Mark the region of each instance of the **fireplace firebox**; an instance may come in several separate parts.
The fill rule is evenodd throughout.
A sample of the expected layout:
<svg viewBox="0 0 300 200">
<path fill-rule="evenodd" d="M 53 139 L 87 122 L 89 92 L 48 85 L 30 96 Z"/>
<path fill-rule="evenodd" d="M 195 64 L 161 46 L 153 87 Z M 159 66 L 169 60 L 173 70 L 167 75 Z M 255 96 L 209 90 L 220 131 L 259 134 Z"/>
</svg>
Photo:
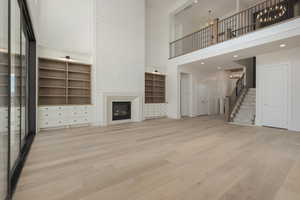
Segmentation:
<svg viewBox="0 0 300 200">
<path fill-rule="evenodd" d="M 112 119 L 113 121 L 122 120 L 127 120 L 131 119 L 131 102 L 112 102 Z"/>
</svg>

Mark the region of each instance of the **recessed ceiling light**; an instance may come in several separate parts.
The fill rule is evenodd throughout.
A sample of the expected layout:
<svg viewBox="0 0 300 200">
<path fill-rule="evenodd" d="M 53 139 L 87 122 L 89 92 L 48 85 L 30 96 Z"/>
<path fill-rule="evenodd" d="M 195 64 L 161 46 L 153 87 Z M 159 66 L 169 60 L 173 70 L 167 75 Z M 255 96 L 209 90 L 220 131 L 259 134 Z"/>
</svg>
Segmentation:
<svg viewBox="0 0 300 200">
<path fill-rule="evenodd" d="M 235 55 L 232 57 L 237 58 L 239 57 L 239 55 Z"/>
<path fill-rule="evenodd" d="M 194 0 L 195 5 L 197 2 L 198 4 L 198 0 Z"/>
<path fill-rule="evenodd" d="M 206 63 L 202 62 L 201 61 L 201 65 L 204 65 Z"/>
<path fill-rule="evenodd" d="M 281 44 L 280 47 L 282 48 L 286 47 L 286 44 Z"/>
</svg>

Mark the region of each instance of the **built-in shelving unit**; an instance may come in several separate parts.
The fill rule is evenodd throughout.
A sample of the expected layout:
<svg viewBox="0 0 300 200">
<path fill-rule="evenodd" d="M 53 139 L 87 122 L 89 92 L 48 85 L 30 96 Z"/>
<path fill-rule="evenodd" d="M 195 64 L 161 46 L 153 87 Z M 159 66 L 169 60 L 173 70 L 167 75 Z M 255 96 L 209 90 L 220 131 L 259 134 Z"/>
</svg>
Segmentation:
<svg viewBox="0 0 300 200">
<path fill-rule="evenodd" d="M 165 84 L 166 86 L 165 79 L 165 75 L 160 74 L 156 73 L 145 73 L 145 102 L 146 104 L 157 103 L 165 103 Z"/>
<path fill-rule="evenodd" d="M 39 58 L 39 105 L 43 106 L 50 105 L 84 105 L 91 104 L 91 65 L 82 63 L 72 62 L 67 60 L 65 61 L 46 58 Z"/>
<path fill-rule="evenodd" d="M 6 53 L 0 53 L 0 61 L 1 59 L 0 68 L 0 103 L 0 107 L 9 105 L 8 104 L 8 77 L 8 54 Z"/>
</svg>

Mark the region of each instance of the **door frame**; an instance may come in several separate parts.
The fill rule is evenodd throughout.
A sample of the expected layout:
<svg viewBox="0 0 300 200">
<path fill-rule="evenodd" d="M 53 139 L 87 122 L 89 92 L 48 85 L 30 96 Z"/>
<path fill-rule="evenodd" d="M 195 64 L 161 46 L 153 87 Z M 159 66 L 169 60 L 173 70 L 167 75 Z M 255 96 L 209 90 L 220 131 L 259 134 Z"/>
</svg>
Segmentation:
<svg viewBox="0 0 300 200">
<path fill-rule="evenodd" d="M 37 131 L 36 118 L 37 100 L 36 96 L 37 92 L 36 65 L 37 61 L 36 56 L 36 39 L 28 7 L 26 0 L 17 0 L 20 11 L 20 25 L 24 30 L 28 44 L 27 48 L 28 54 L 28 60 L 27 77 L 28 95 L 28 111 L 26 114 L 28 128 L 27 131 L 22 148 L 20 149 L 18 157 L 16 161 L 11 160 L 10 156 L 11 148 L 10 144 L 11 142 L 11 107 L 12 106 L 8 106 L 8 151 L 7 186 L 7 195 L 6 199 L 11 200 L 15 191 L 18 182 L 30 150 Z M 11 57 L 11 19 L 11 7 L 12 9 L 11 1 L 9 0 L 8 7 L 8 50 L 9 58 L 8 62 L 9 66 L 9 74 L 11 74 L 11 64 L 12 66 Z M 11 76 L 8 76 L 9 89 L 8 94 L 9 105 L 11 101 Z M 15 164 L 14 165 L 13 169 L 10 168 L 11 164 Z M 20 36 L 21 38 L 21 31 Z"/>
<path fill-rule="evenodd" d="M 209 101 L 208 88 L 206 84 L 202 83 L 198 84 L 197 85 L 197 102 L 196 100 L 197 104 L 197 116 L 208 116 L 209 114 Z M 207 102 L 205 103 L 206 107 L 205 110 L 206 108 L 206 113 L 200 113 L 200 105 L 199 92 L 200 86 L 204 87 L 206 91 L 206 97 L 205 97 Z"/>
<path fill-rule="evenodd" d="M 287 89 L 285 110 L 286 110 L 286 118 L 287 122 L 286 127 L 288 128 L 282 128 L 285 129 L 290 129 L 291 125 L 292 117 L 292 95 L 291 91 L 292 83 L 292 75 L 291 71 L 292 69 L 291 65 L 292 66 L 290 62 L 283 62 L 285 63 L 273 64 L 268 64 L 262 65 L 257 68 L 257 96 L 256 98 L 257 102 L 257 106 L 256 110 L 257 116 L 256 121 L 256 125 L 261 126 L 265 126 L 263 120 L 263 84 L 264 82 L 263 77 L 264 73 L 263 73 L 266 68 L 275 67 L 285 67 L 286 69 L 286 85 Z M 273 127 L 276 128 L 278 127 Z"/>
<path fill-rule="evenodd" d="M 192 109 L 193 103 L 192 98 L 193 94 L 192 81 L 192 75 L 189 73 L 181 72 L 180 75 L 180 117 L 192 117 Z M 183 116 L 182 113 L 182 101 L 183 103 L 182 96 L 182 78 L 183 76 L 187 76 L 188 78 L 188 83 L 189 81 L 188 87 L 189 85 L 190 94 L 188 98 L 189 105 L 188 106 L 188 114 L 187 116 Z"/>
</svg>

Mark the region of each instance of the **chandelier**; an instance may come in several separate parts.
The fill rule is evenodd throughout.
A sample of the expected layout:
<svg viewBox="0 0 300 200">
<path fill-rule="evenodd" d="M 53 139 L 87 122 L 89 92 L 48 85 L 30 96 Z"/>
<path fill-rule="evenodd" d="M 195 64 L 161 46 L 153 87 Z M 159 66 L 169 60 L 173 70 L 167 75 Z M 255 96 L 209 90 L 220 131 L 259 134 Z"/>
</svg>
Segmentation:
<svg viewBox="0 0 300 200">
<path fill-rule="evenodd" d="M 265 23 L 274 21 L 280 18 L 285 15 L 287 11 L 287 7 L 284 5 L 277 5 L 272 7 L 266 8 L 257 15 L 257 20 L 261 23 Z"/>
</svg>

